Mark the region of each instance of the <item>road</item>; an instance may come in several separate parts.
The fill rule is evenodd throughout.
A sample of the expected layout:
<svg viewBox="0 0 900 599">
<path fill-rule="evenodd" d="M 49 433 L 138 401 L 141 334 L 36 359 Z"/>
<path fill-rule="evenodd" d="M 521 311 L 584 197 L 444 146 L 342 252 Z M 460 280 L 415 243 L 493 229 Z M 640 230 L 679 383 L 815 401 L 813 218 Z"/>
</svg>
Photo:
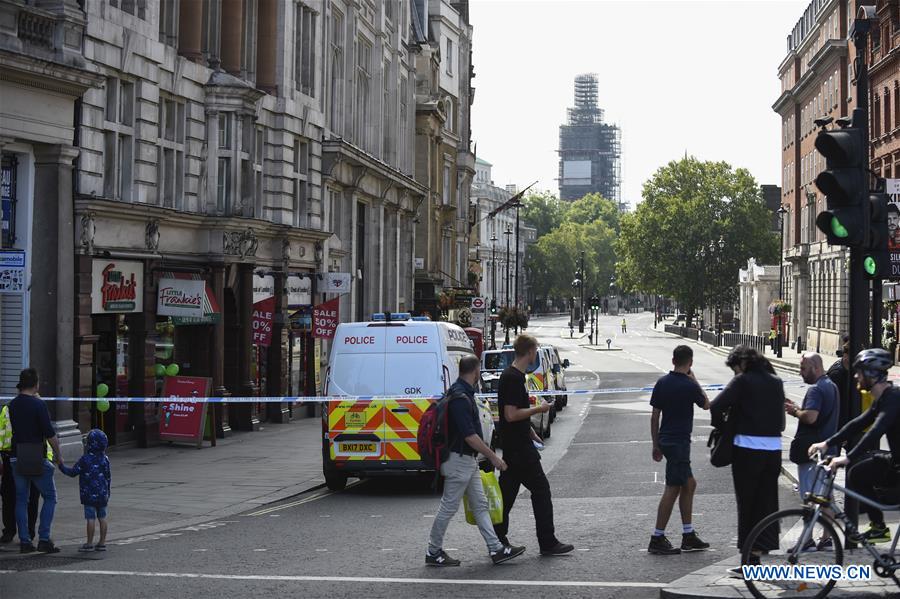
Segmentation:
<svg viewBox="0 0 900 599">
<path fill-rule="evenodd" d="M 708 413 L 696 410 L 693 469 L 698 482 L 694 523 L 700 535 L 713 545 L 709 552 L 666 557 L 648 555 L 646 548 L 654 523 L 656 505 L 663 488 L 664 465 L 650 460 L 648 397 L 647 393 L 575 395 L 557 420 L 543 457 L 551 482 L 558 538 L 576 545 L 576 552 L 560 558 L 539 557 L 530 502 L 521 496 L 512 512 L 510 538 L 529 547 L 524 556 L 500 566 L 491 565 L 478 530 L 464 522 L 461 509 L 448 531 L 444 548 L 464 562 L 458 569 L 429 569 L 424 566 L 425 542 L 439 500 L 422 480 L 380 479 L 351 484 L 342 494 L 320 490 L 225 520 L 113 545 L 105 556 L 80 557 L 70 548 L 55 556 L 0 556 L 0 597 L 140 597 L 187 596 L 209 598 L 260 596 L 289 597 L 419 597 L 431 594 L 471 596 L 654 598 L 662 585 L 735 553 L 736 517 L 730 470 L 712 468 L 706 459 L 705 441 L 709 430 Z M 585 348 L 585 340 L 568 339 L 565 317 L 533 318 L 531 330 L 545 343 L 555 343 L 572 364 L 567 373 L 569 388 L 592 389 L 650 385 L 671 366 L 671 351 L 681 340 L 652 329 L 652 314 L 628 315 L 628 333 L 620 333 L 621 317 L 600 317 L 601 339 L 611 338 L 614 352 Z M 722 357 L 695 344 L 695 372 L 702 383 L 724 383 L 731 377 Z M 669 525 L 669 537 L 677 541 L 681 523 L 677 511 Z M 792 502 L 790 486 L 783 482 L 782 505 Z M 110 526 L 115 527 L 115 504 L 111 505 Z M 785 381 L 797 381 L 797 376 L 785 375 Z"/>
</svg>

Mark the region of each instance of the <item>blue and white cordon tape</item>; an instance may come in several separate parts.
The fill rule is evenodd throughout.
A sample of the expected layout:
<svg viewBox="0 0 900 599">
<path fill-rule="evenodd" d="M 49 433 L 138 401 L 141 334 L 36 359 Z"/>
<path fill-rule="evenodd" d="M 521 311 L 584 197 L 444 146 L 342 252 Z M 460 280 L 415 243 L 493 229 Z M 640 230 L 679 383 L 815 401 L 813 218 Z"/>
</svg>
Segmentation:
<svg viewBox="0 0 900 599">
<path fill-rule="evenodd" d="M 443 395 L 343 395 L 341 396 L 283 396 L 259 397 L 255 396 L 239 397 L 132 397 L 41 397 L 46 401 L 76 401 L 87 402 L 110 401 L 132 403 L 159 403 L 175 401 L 181 403 L 277 403 L 316 402 L 323 403 L 337 401 L 367 402 L 389 400 L 402 401 L 425 400 L 439 400 Z M 558 391 L 554 390 L 544 391 L 530 391 L 528 395 L 538 397 L 568 395 L 598 395 L 628 393 L 651 393 L 654 387 L 650 386 Z M 723 384 L 700 385 L 705 391 L 721 391 L 726 386 Z M 498 393 L 478 393 L 477 396 L 483 398 L 496 398 Z M 801 382 L 784 382 L 785 386 L 807 386 Z M 0 402 L 10 401 L 13 397 L 0 397 Z"/>
</svg>

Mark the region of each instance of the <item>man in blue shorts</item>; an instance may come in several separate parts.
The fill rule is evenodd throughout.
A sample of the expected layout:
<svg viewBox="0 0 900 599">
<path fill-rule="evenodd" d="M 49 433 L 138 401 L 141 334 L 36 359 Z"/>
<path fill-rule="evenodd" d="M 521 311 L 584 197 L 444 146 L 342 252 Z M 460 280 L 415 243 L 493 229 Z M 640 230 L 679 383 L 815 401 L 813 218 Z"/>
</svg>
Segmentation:
<svg viewBox="0 0 900 599">
<path fill-rule="evenodd" d="M 652 455 L 654 462 L 666 461 L 665 490 L 658 506 L 656 525 L 647 550 L 652 554 L 669 555 L 708 549 L 710 545 L 702 541 L 694 530 L 692 523 L 692 507 L 696 486 L 690 464 L 690 449 L 694 404 L 708 411 L 710 401 L 692 373 L 693 351 L 689 346 L 681 345 L 673 349 L 673 370 L 658 380 L 653 389 L 650 404 L 653 408 L 651 419 Z M 681 548 L 674 547 L 664 534 L 676 500 L 678 500 L 683 526 Z"/>
</svg>

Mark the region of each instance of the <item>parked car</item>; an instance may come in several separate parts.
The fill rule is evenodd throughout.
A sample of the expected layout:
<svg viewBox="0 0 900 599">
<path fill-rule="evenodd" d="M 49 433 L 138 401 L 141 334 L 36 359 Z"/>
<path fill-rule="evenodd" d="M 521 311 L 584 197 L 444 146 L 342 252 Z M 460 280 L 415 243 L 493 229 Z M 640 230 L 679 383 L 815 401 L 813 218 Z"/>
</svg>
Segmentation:
<svg viewBox="0 0 900 599">
<path fill-rule="evenodd" d="M 497 350 L 485 350 L 482 355 L 482 388 L 487 393 L 496 393 L 500 375 L 514 360 L 514 350 L 510 348 L 504 348 Z M 526 372 L 526 386 L 529 391 L 540 391 L 544 389 L 544 368 L 549 358 L 545 354 L 545 352 L 539 350 L 535 363 L 529 366 Z M 551 423 L 555 418 L 554 409 L 546 414 L 542 413 L 536 414 L 531 417 L 532 426 L 542 438 L 549 438 L 551 434 Z M 490 398 L 491 406 L 491 411 L 497 422 L 499 419 L 499 412 L 496 404 L 497 397 Z M 531 396 L 531 402 L 533 406 L 539 405 L 541 398 L 537 396 Z"/>
</svg>

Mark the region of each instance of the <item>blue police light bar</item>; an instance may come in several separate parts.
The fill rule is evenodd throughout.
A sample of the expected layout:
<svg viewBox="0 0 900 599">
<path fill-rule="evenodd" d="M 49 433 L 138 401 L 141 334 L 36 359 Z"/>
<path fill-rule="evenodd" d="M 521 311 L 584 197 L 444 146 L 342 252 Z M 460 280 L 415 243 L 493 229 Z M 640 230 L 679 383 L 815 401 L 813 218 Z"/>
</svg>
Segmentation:
<svg viewBox="0 0 900 599">
<path fill-rule="evenodd" d="M 428 316 L 422 315 L 424 316 L 414 316 L 410 319 L 413 321 L 423 321 L 430 322 L 431 318 Z"/>
<path fill-rule="evenodd" d="M 401 313 L 390 313 L 390 321 L 406 321 L 411 319 L 411 314 L 407 312 Z M 376 313 L 372 315 L 372 321 L 377 322 L 381 322 L 386 321 L 386 313 Z"/>
</svg>

